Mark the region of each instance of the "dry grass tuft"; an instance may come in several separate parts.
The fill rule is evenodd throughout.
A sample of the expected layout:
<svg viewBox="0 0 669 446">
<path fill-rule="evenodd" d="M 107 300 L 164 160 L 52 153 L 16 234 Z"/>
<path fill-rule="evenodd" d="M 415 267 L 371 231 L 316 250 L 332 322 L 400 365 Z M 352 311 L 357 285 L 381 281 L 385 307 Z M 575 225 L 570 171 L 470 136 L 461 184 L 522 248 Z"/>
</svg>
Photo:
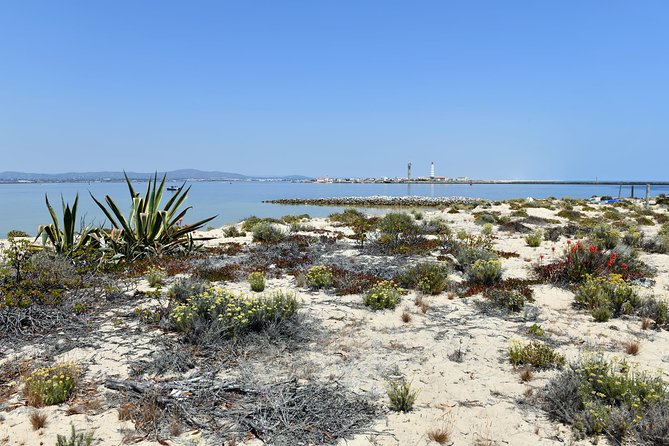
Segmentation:
<svg viewBox="0 0 669 446">
<path fill-rule="evenodd" d="M 653 323 L 653 320 L 649 318 L 645 317 L 641 319 L 641 326 L 642 330 L 646 330 L 650 329 Z"/>
<path fill-rule="evenodd" d="M 519 375 L 522 382 L 528 382 L 532 380 L 534 376 L 533 371 L 529 368 L 526 367 L 521 369 L 520 368 Z"/>
<path fill-rule="evenodd" d="M 407 309 L 404 309 L 401 316 L 401 320 L 405 323 L 407 323 L 411 321 L 412 319 L 412 317 L 410 313 Z"/>
<path fill-rule="evenodd" d="M 43 413 L 38 411 L 35 411 L 30 414 L 29 420 L 34 430 L 38 430 L 45 427 L 46 425 L 47 420 L 48 416 L 47 415 Z"/>
<path fill-rule="evenodd" d="M 121 421 L 130 421 L 132 420 L 132 416 L 135 409 L 135 404 L 131 403 L 132 402 L 127 402 L 123 404 L 118 408 L 118 419 Z"/>
<path fill-rule="evenodd" d="M 634 341 L 629 341 L 623 342 L 623 345 L 627 354 L 633 355 L 637 355 L 639 352 L 640 348 L 640 344 L 638 340 L 632 340 Z"/>
<path fill-rule="evenodd" d="M 451 434 L 451 429 L 444 427 L 440 427 L 438 428 L 434 428 L 428 431 L 427 435 L 429 439 L 441 445 L 445 444 L 450 440 Z"/>
</svg>

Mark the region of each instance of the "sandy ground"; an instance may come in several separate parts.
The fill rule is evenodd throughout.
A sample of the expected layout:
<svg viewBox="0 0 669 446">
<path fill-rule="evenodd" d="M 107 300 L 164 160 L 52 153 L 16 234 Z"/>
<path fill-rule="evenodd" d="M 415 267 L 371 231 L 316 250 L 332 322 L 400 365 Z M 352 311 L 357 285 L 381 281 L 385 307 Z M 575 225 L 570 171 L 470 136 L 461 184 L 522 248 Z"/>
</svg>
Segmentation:
<svg viewBox="0 0 669 446">
<path fill-rule="evenodd" d="M 528 340 L 527 327 L 536 323 L 542 327 L 570 361 L 589 351 L 599 351 L 607 355 L 626 356 L 621 343 L 639 339 L 641 347 L 639 354 L 629 359 L 647 370 L 663 369 L 668 359 L 669 334 L 665 331 L 643 330 L 637 317 L 613 319 L 606 323 L 595 323 L 587 312 L 573 309 L 573 293 L 550 285 L 533 286 L 535 302 L 523 313 L 498 316 L 483 314 L 474 303 L 480 296 L 463 298 L 446 294 L 422 297 L 430 307 L 424 315 L 414 303 L 417 292 L 409 292 L 395 310 L 371 312 L 361 304 L 361 295 L 338 296 L 297 287 L 292 276 L 268 280 L 268 289 L 294 290 L 302 303 L 301 311 L 313 317 L 328 334 L 316 348 L 309 348 L 304 363 L 314 366 L 297 371 L 306 379 L 327 379 L 336 376 L 340 383 L 382 405 L 386 404 L 384 372 L 396 366 L 412 381 L 412 386 L 419 391 L 414 411 L 407 413 L 387 412 L 366 432 L 339 445 L 436 445 L 427 437 L 430 430 L 444 428 L 451 432 L 449 445 L 541 445 L 592 444 L 586 440 L 574 441 L 570 428 L 549 420 L 529 395 L 541 389 L 556 371 L 536 372 L 533 380 L 524 383 L 507 359 L 507 350 L 512 340 Z M 117 409 L 106 404 L 107 398 L 113 392 L 103 386 L 104 379 L 128 379 L 130 362 L 150 353 L 157 338 L 174 335 L 141 325 L 134 319 L 118 324 L 110 313 L 110 321 L 97 327 L 90 343 L 59 353 L 55 359 L 73 360 L 86 366 L 83 381 L 92 387 L 81 403 L 99 400 L 78 414 L 68 414 L 68 404 L 39 409 L 48 416 L 46 426 L 35 431 L 31 426 L 28 416 L 36 410 L 26 406 L 19 392 L 15 393 L 0 413 L 0 445 L 55 445 L 57 434 L 68 434 L 70 424 L 94 433 L 94 444 L 119 445 L 126 441 L 140 445 L 158 445 L 133 434 L 133 422 L 119 421 Z M 521 233 L 496 232 L 495 249 L 519 253 L 518 257 L 503 260 L 504 277 L 528 278 L 535 262 L 548 261 L 564 249 L 566 238 L 554 243 L 545 241 L 537 248 L 528 247 Z M 640 292 L 667 298 L 669 286 L 669 255 L 642 254 L 642 260 L 657 269 L 654 285 Z M 442 216 L 455 231 L 462 229 L 475 233 L 481 230 L 470 213 L 449 214 L 443 211 L 428 211 L 423 218 Z M 0 354 L 0 365 L 42 355 L 42 346 L 38 343 L 18 351 L 9 349 Z M 188 431 L 164 445 L 205 444 L 194 431 Z M 206 234 L 216 238 L 207 243 L 213 245 L 233 241 L 251 243 L 250 238 L 225 239 L 220 228 Z M 339 251 L 365 262 L 351 241 L 344 240 Z M 555 211 L 532 207 L 528 212 L 532 216 L 555 219 Z M 315 219 L 303 224 L 314 228 L 334 229 L 328 219 Z M 225 286 L 247 292 L 249 284 L 241 282 Z M 503 204 L 491 208 L 504 214 L 510 214 L 509 205 Z M 405 308 L 412 316 L 407 324 L 400 319 Z M 450 358 L 456 350 L 462 350 L 462 362 Z M 454 271 L 450 279 L 461 282 L 462 276 Z M 641 227 L 650 235 L 657 228 Z M 249 439 L 246 444 L 262 444 L 256 439 Z M 0 383 L 4 388 L 20 383 Z M 52 338 L 58 338 L 62 333 L 52 333 Z M 149 284 L 139 283 L 146 290 Z"/>
</svg>

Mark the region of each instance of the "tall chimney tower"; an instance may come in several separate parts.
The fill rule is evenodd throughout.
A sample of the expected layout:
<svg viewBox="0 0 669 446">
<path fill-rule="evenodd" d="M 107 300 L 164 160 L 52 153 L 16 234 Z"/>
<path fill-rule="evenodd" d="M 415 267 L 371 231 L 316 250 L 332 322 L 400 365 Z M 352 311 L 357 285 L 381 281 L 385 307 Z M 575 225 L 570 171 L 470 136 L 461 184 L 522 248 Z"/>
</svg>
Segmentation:
<svg viewBox="0 0 669 446">
<path fill-rule="evenodd" d="M 435 175 L 435 172 L 434 161 L 431 162 L 430 178 L 433 179 L 434 179 Z"/>
<path fill-rule="evenodd" d="M 408 164 L 407 179 L 410 180 L 411 178 L 411 169 L 412 165 L 410 161 L 409 160 Z"/>
</svg>

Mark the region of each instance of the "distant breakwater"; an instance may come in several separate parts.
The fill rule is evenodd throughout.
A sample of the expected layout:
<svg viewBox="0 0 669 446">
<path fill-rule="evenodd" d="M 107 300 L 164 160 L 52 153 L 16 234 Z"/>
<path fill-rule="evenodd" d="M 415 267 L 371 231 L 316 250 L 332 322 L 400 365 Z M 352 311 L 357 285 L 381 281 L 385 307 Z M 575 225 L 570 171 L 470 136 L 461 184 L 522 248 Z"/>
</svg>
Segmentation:
<svg viewBox="0 0 669 446">
<path fill-rule="evenodd" d="M 463 197 L 437 197 L 415 196 L 367 196 L 365 197 L 343 197 L 321 198 L 299 198 L 268 200 L 264 201 L 266 203 L 292 205 L 342 206 L 392 207 L 396 206 L 419 207 L 431 207 L 446 206 L 456 204 L 479 204 L 488 200 Z"/>
</svg>

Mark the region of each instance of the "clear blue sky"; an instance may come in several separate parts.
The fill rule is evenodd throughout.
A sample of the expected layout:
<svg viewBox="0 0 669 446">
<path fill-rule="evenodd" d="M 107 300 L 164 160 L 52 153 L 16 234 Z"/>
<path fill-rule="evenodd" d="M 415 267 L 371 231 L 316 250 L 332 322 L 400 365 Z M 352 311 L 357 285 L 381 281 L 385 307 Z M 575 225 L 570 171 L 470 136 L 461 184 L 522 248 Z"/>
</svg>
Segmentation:
<svg viewBox="0 0 669 446">
<path fill-rule="evenodd" d="M 302 174 L 312 176 L 404 176 L 409 159 L 415 175 L 427 175 L 433 159 L 438 175 L 480 178 L 669 180 L 669 2 L 663 1 L 290 1 L 52 1 L 8 0 L 0 2 L 0 170 L 52 172 L 107 170 L 149 171 L 194 168 L 258 175 Z"/>
</svg>

